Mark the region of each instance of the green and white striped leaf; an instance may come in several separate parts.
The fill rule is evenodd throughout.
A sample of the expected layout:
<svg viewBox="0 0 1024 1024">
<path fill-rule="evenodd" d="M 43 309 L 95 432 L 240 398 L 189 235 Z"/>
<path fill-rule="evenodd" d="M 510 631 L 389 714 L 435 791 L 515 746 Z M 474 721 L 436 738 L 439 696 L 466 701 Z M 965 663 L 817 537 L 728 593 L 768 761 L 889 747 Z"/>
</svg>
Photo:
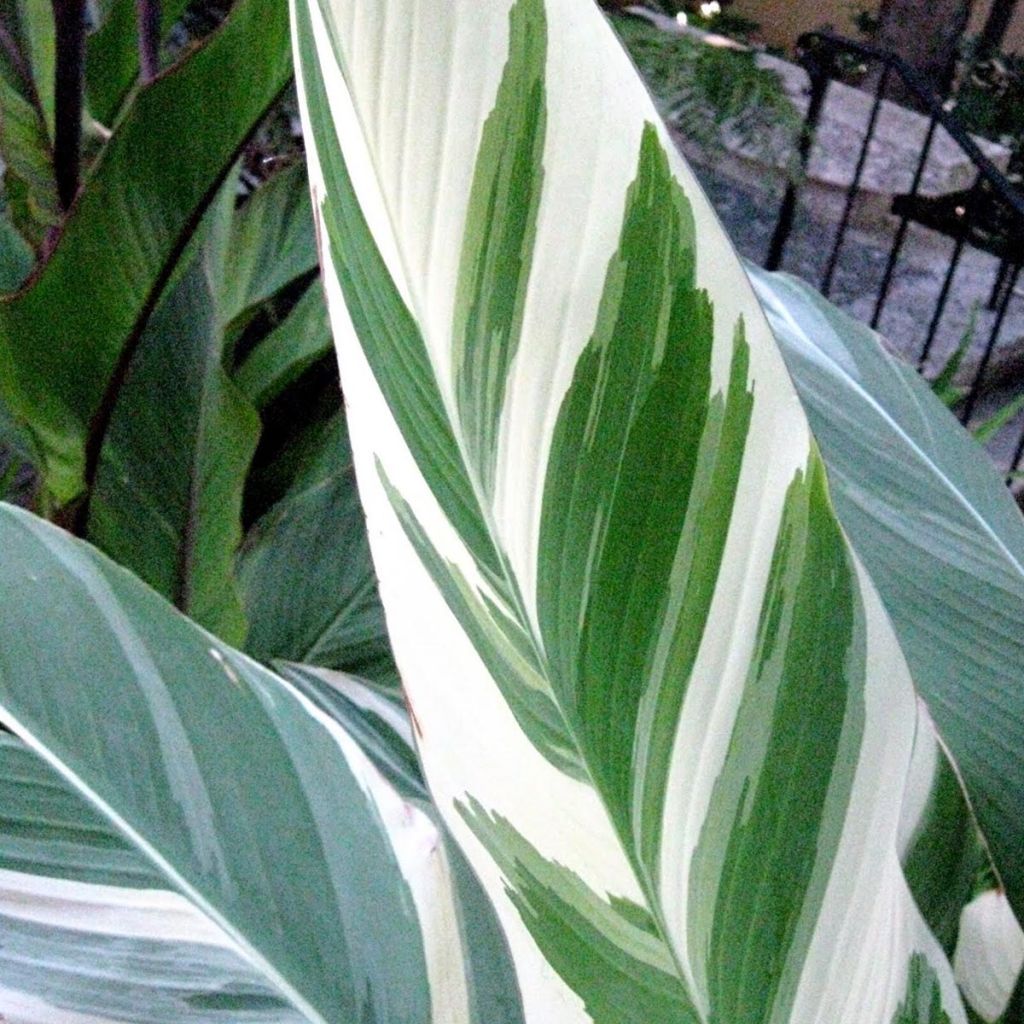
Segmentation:
<svg viewBox="0 0 1024 1024">
<path fill-rule="evenodd" d="M 514 990 L 500 989 L 501 946 L 489 943 L 490 973 L 478 984 L 464 938 L 464 919 L 482 915 L 472 880 L 448 853 L 432 817 L 395 790 L 326 706 L 193 625 L 140 581 L 87 546 L 24 511 L 0 504 L 0 719 L 64 780 L 47 798 L 21 801 L 22 813 L 40 820 L 13 844 L 0 821 L 0 878 L 12 883 L 8 898 L 26 909 L 17 930 L 4 933 L 4 955 L 20 956 L 18 969 L 0 973 L 0 1013 L 19 1021 L 146 1020 L 126 1009 L 145 963 L 153 967 L 153 1014 L 218 976 L 227 987 L 225 998 L 201 996 L 190 1004 L 196 1020 L 253 1020 L 252 1010 L 276 1009 L 272 1019 L 329 1022 L 517 1024 Z M 84 961 L 117 936 L 122 940 L 103 961 L 111 976 L 87 981 Z M 132 941 L 162 937 L 172 946 L 135 949 Z M 506 1000 L 507 1016 L 492 1012 L 495 990 Z M 208 957 L 175 945 L 213 946 Z M 145 920 L 131 932 L 133 906 Z"/>
<path fill-rule="evenodd" d="M 240 1021 L 293 1022 L 303 1020 L 239 953 L 228 937 L 180 895 L 167 889 L 167 880 L 44 761 L 10 734 L 0 734 L 0 1010 L 12 1024 L 76 1021 L 80 1015 L 94 1021 L 118 1020 L 146 1024 L 182 1021 Z"/>
<path fill-rule="evenodd" d="M 871 573 L 894 624 L 917 686 L 944 741 L 956 762 L 1001 881 L 1018 916 L 1024 919 L 1024 846 L 1021 842 L 1024 798 L 1024 521 L 991 461 L 913 370 L 888 357 L 874 332 L 835 309 L 795 278 L 750 270 L 821 446 L 841 521 Z"/>
<path fill-rule="evenodd" d="M 878 596 L 836 521 L 817 450 L 778 350 L 738 260 L 608 27 L 590 0 L 423 0 L 293 0 L 293 31 L 328 303 L 336 338 L 359 482 L 391 637 L 417 728 L 419 749 L 437 806 L 493 896 L 513 952 L 528 1021 L 927 1024 L 965 1021 L 949 963 L 914 902 L 900 864 L 900 833 L 918 715 L 910 675 Z"/>
</svg>

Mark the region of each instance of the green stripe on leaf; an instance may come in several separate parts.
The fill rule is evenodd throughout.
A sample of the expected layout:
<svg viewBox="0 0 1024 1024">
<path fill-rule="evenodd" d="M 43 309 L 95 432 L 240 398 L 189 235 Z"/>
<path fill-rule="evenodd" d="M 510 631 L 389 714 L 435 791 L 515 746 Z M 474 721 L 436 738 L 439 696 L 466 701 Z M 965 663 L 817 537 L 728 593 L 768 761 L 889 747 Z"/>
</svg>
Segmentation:
<svg viewBox="0 0 1024 1024">
<path fill-rule="evenodd" d="M 920 954 L 915 954 L 910 961 L 906 994 L 893 1019 L 891 1024 L 951 1024 L 950 1018 L 943 1009 L 941 993 L 936 973 L 925 957 Z"/>
<path fill-rule="evenodd" d="M 530 639 L 512 614 L 473 588 L 456 566 L 438 553 L 409 506 L 389 481 L 378 462 L 378 474 L 392 506 L 408 538 L 451 611 L 470 640 L 525 734 L 538 751 L 555 767 L 578 779 L 586 779 L 586 770 L 580 761 L 576 745 L 552 696 L 545 677 L 533 654 Z"/>
<path fill-rule="evenodd" d="M 643 135 L 636 178 L 628 191 L 619 248 L 609 264 L 593 337 L 580 359 L 557 421 L 546 479 L 539 546 L 538 613 L 555 694 L 571 716 L 595 780 L 626 843 L 632 844 L 634 790 L 639 757 L 652 773 L 640 815 L 643 853 L 655 861 L 669 754 L 684 691 L 714 591 L 753 402 L 747 387 L 747 349 L 739 324 L 728 397 L 710 398 L 713 307 L 695 280 L 695 231 L 690 203 L 674 178 L 656 131 L 649 125 Z M 655 747 L 648 757 L 637 737 L 640 724 Z M 693 544 L 706 545 L 696 562 Z"/>
<path fill-rule="evenodd" d="M 602 897 L 590 889 L 571 869 L 545 859 L 506 819 L 489 813 L 472 797 L 466 805 L 458 805 L 459 812 L 502 870 L 506 880 L 506 891 L 543 954 L 565 983 L 582 999 L 594 1024 L 698 1024 L 699 1019 L 677 975 L 672 954 L 655 930 L 645 909 L 615 896 Z"/>
<path fill-rule="evenodd" d="M 546 19 L 542 0 L 519 0 L 509 15 L 510 47 L 495 105 L 484 126 L 469 202 L 455 306 L 453 359 L 456 394 L 464 441 L 484 493 L 493 498 L 499 427 L 510 366 L 517 350 L 530 271 L 543 177 L 542 161 L 546 119 L 544 79 L 546 52 Z"/>
<path fill-rule="evenodd" d="M 864 615 L 848 550 L 831 511 L 823 466 L 815 451 L 806 472 L 798 473 L 788 491 L 762 608 L 756 646 L 725 761 L 715 785 L 690 875 L 690 947 L 707 951 L 706 970 L 697 962 L 698 983 L 716 1020 L 737 1024 L 762 1024 L 773 1010 L 787 1020 L 844 823 L 863 730 L 866 637 Z"/>
<path fill-rule="evenodd" d="M 503 575 L 500 558 L 489 535 L 486 521 L 460 453 L 420 329 L 403 301 L 381 255 L 358 202 L 335 130 L 317 57 L 307 4 L 295 4 L 297 45 L 304 72 L 312 133 L 327 189 L 322 211 L 330 257 L 354 326 L 372 370 L 416 462 L 441 505 L 482 568 L 495 580 Z"/>
</svg>

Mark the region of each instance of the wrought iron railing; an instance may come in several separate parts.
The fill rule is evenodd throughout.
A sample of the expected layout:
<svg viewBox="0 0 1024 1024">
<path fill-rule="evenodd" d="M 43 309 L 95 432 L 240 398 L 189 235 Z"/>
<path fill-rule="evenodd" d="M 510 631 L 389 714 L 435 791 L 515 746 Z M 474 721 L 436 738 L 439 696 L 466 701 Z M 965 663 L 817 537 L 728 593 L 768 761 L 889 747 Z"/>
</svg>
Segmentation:
<svg viewBox="0 0 1024 1024">
<path fill-rule="evenodd" d="M 912 221 L 948 236 L 953 241 L 948 265 L 929 312 L 927 296 L 922 296 L 922 324 L 927 317 L 928 326 L 917 357 L 918 368 L 923 371 L 932 351 L 965 249 L 974 248 L 995 256 L 998 268 L 986 303 L 994 314 L 972 378 L 956 410 L 962 422 L 969 425 L 989 382 L 987 377 L 1024 264 L 1024 195 L 981 149 L 946 103 L 934 95 L 921 76 L 898 56 L 872 46 L 824 32 L 804 34 L 799 41 L 800 59 L 810 78 L 810 100 L 797 150 L 801 172 L 806 172 L 831 82 L 845 77 L 851 57 L 872 69 L 873 97 L 862 142 L 819 284 L 826 297 L 832 291 L 880 114 L 890 84 L 898 79 L 928 121 L 922 148 L 916 162 L 909 192 L 894 198 L 891 211 L 897 217 L 882 275 L 878 282 L 870 322 L 876 328 L 883 314 Z M 922 196 L 922 185 L 939 127 L 945 131 L 974 168 L 974 180 L 967 189 L 938 196 Z M 788 183 L 765 263 L 768 270 L 782 267 L 806 176 L 802 173 Z M 1024 424 L 1006 466 L 1011 475 L 1024 461 Z"/>
</svg>

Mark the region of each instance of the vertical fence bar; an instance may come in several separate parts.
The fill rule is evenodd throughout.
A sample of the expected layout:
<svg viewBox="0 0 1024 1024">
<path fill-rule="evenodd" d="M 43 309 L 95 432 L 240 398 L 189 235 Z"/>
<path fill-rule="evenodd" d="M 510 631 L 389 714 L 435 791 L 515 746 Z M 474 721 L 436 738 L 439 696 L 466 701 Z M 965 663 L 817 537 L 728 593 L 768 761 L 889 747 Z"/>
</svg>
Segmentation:
<svg viewBox="0 0 1024 1024">
<path fill-rule="evenodd" d="M 804 176 L 808 166 L 813 143 L 830 80 L 829 69 L 822 65 L 817 54 L 809 53 L 805 59 L 805 67 L 810 78 L 811 95 L 808 109 L 798 143 L 798 160 L 800 177 Z M 766 270 L 773 271 L 780 268 L 788 240 L 791 233 L 797 205 L 799 183 L 791 178 L 787 185 L 776 226 L 764 265 Z M 831 65 L 831 52 L 828 59 Z"/>
<path fill-rule="evenodd" d="M 830 295 L 836 268 L 863 172 L 866 164 L 877 121 L 890 76 L 891 66 L 887 62 L 879 79 L 868 121 L 865 136 L 851 182 L 848 189 L 842 214 L 821 286 L 822 294 L 827 297 Z"/>
<path fill-rule="evenodd" d="M 952 284 L 966 240 L 962 236 L 956 239 L 949 266 L 939 293 L 934 311 L 918 361 L 917 368 L 919 372 L 923 371 L 929 357 L 937 331 L 942 319 L 948 299 Z"/>
<path fill-rule="evenodd" d="M 951 288 L 967 239 L 972 218 L 976 210 L 982 180 L 980 172 L 976 177 L 962 208 L 956 209 L 959 216 L 954 247 L 950 262 L 935 308 L 918 362 L 918 370 L 923 371 L 931 351 L 935 336 L 943 316 Z"/>
<path fill-rule="evenodd" d="M 996 277 L 986 306 L 990 310 L 995 310 L 999 303 L 1001 294 L 1008 276 L 1011 270 L 1011 264 L 1006 258 L 1002 258 L 999 264 Z"/>
<path fill-rule="evenodd" d="M 877 86 L 865 136 L 822 281 L 823 292 L 831 291 L 870 147 L 889 75 L 896 75 L 929 115 L 927 128 L 912 179 L 892 241 L 870 323 L 877 327 L 887 300 L 911 220 L 937 224 L 936 230 L 953 238 L 954 245 L 920 355 L 918 369 L 926 365 L 946 309 L 965 245 L 991 252 L 995 243 L 986 240 L 989 226 L 974 236 L 980 204 L 992 202 L 1009 212 L 1011 227 L 996 221 L 995 234 L 1019 241 L 1024 235 L 1024 195 L 1019 187 L 994 165 L 919 74 L 898 57 L 870 45 L 847 40 L 824 31 L 802 35 L 803 62 L 812 81 L 810 102 L 798 148 L 801 172 L 805 172 L 837 55 L 850 53 L 884 65 L 884 72 Z M 918 199 L 938 128 L 942 127 L 978 171 L 951 230 L 918 210 Z M 968 422 L 975 410 L 1024 265 L 1015 247 L 1005 256 L 1005 245 L 994 248 L 1004 252 L 987 303 L 996 314 L 961 413 L 962 421 Z M 779 268 L 793 226 L 798 186 L 795 180 L 787 188 L 766 263 L 769 270 Z M 1024 461 L 1024 432 L 1022 428 L 1008 472 L 1007 483 L 1011 482 Z"/>
<path fill-rule="evenodd" d="M 1022 426 L 1021 436 L 1014 454 L 1009 466 L 1009 471 L 1006 481 L 1008 485 L 1013 482 L 1013 474 L 1020 471 L 1024 457 L 1024 426 Z"/>
<path fill-rule="evenodd" d="M 960 418 L 965 425 L 969 422 L 980 394 L 982 382 L 993 353 L 1015 288 L 1021 271 L 1019 264 L 1012 273 L 1001 297 L 997 313 L 973 382 Z"/>
<path fill-rule="evenodd" d="M 903 214 L 897 229 L 887 262 L 870 322 L 871 328 L 877 328 L 890 288 L 895 268 L 904 243 L 910 216 Z M 915 170 L 908 199 L 912 202 L 918 194 L 938 123 L 937 117 L 933 115 L 930 121 L 919 160 Z"/>
</svg>

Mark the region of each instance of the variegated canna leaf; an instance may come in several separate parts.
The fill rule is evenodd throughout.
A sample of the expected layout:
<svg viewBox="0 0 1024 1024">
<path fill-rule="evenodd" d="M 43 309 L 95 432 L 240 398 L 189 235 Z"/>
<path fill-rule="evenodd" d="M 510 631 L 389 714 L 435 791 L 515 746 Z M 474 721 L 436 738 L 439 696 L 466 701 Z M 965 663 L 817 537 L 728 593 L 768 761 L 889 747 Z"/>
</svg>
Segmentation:
<svg viewBox="0 0 1024 1024">
<path fill-rule="evenodd" d="M 412 1024 L 523 1024 L 500 933 L 472 875 L 408 777 L 413 758 L 402 742 L 401 714 L 388 716 L 385 698 L 357 681 L 288 668 L 292 684 L 197 627 L 136 578 L 88 546 L 22 510 L 0 503 L 0 723 L 17 733 L 25 747 L 0 732 L 0 1015 L 13 1024 L 282 1022 Z"/>
<path fill-rule="evenodd" d="M 293 29 L 330 314 L 337 342 L 359 481 L 391 636 L 413 713 L 426 776 L 440 809 L 493 896 L 514 954 L 528 1022 L 756 1024 L 959 1024 L 966 1019 L 949 963 L 913 899 L 899 859 L 918 713 L 908 669 L 874 588 L 836 522 L 820 457 L 770 331 L 736 256 L 608 27 L 590 0 L 293 0 Z"/>
<path fill-rule="evenodd" d="M 13 1024 L 79 1024 L 130 1020 L 138 1024 L 211 1021 L 294 1024 L 303 1020 L 240 954 L 226 934 L 177 893 L 168 890 L 166 880 L 115 828 L 76 794 L 53 769 L 12 735 L 3 732 L 0 736 L 0 935 L 0 1013 Z"/>
<path fill-rule="evenodd" d="M 875 332 L 838 311 L 796 278 L 751 269 L 751 275 L 824 453 L 839 518 L 872 576 L 888 609 L 916 683 L 955 762 L 985 838 L 1000 882 L 1018 916 L 1024 916 L 1024 846 L 1020 841 L 1024 802 L 1024 690 L 1020 681 L 1024 658 L 1024 522 L 1002 478 L 979 445 L 959 424 L 917 373 L 886 354 Z"/>
</svg>

